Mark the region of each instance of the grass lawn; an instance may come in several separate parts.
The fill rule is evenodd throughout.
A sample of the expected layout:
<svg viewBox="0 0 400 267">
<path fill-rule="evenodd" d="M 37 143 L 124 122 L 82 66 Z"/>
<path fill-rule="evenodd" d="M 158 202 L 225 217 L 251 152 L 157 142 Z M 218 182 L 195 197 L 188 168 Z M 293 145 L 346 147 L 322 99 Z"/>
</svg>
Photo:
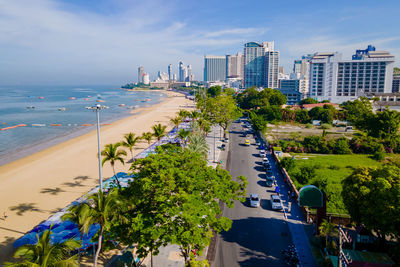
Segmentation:
<svg viewBox="0 0 400 267">
<path fill-rule="evenodd" d="M 327 212 L 334 213 L 346 214 L 348 213 L 344 206 L 341 195 L 342 188 L 341 185 L 341 181 L 352 173 L 353 169 L 360 167 L 377 167 L 383 164 L 370 158 L 369 155 L 362 154 L 342 155 L 311 154 L 301 154 L 291 153 L 296 159 L 296 167 L 289 172 L 297 188 L 300 189 L 303 185 L 297 182 L 292 174 L 299 171 L 299 167 L 304 166 L 313 166 L 316 172 L 316 179 L 321 178 L 327 178 L 327 189 L 326 189 L 328 198 L 327 205 Z"/>
</svg>

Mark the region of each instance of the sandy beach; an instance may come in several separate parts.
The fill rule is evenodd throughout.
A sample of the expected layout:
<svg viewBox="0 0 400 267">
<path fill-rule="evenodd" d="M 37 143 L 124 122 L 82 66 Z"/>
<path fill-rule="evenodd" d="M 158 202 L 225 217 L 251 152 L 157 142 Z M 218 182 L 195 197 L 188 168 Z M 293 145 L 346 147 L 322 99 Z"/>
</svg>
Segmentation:
<svg viewBox="0 0 400 267">
<path fill-rule="evenodd" d="M 26 232 L 55 212 L 63 208 L 98 184 L 97 136 L 95 130 L 91 132 L 38 152 L 0 167 L 0 267 L 5 259 L 9 260 L 12 252 L 12 243 Z M 158 123 L 168 126 L 168 130 L 173 127 L 169 120 L 174 117 L 176 112 L 180 109 L 192 107 L 192 102 L 179 93 L 168 91 L 161 91 L 169 96 L 166 100 L 156 105 L 134 111 L 139 113 L 123 119 L 106 126 L 101 126 L 101 143 L 103 148 L 105 144 L 118 142 L 123 139 L 123 135 L 129 132 L 133 132 L 138 135 L 151 130 L 151 126 Z M 104 179 L 112 176 L 113 172 L 111 167 L 107 162 L 102 169 Z M 130 164 L 123 165 L 118 162 L 115 167 L 117 171 L 128 171 Z M 135 155 L 149 145 L 145 141 L 140 143 L 134 152 Z M 8 217 L 5 221 L 3 218 L 3 212 L 7 213 Z M 128 156 L 126 162 L 132 157 L 127 149 Z"/>
</svg>

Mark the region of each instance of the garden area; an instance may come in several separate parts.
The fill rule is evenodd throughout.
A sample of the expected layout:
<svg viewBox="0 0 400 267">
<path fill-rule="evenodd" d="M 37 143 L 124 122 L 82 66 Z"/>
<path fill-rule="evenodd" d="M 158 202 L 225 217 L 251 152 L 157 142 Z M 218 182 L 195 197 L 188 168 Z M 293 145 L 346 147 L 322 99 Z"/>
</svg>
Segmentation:
<svg viewBox="0 0 400 267">
<path fill-rule="evenodd" d="M 327 213 L 349 214 L 344 204 L 341 193 L 342 191 L 342 180 L 347 177 L 356 169 L 360 167 L 379 167 L 383 163 L 372 159 L 370 155 L 362 154 L 336 155 L 293 153 L 289 153 L 296 158 L 286 157 L 282 160 L 282 166 L 285 167 L 292 179 L 298 189 L 307 184 L 313 184 L 325 191 L 327 196 Z"/>
</svg>

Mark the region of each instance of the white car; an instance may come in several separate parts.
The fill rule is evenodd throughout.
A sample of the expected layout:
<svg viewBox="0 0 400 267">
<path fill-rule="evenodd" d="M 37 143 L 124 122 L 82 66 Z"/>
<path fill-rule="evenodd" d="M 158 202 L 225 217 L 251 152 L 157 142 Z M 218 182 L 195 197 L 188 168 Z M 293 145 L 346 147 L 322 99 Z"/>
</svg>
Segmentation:
<svg viewBox="0 0 400 267">
<path fill-rule="evenodd" d="M 260 150 L 260 152 L 259 153 L 261 158 L 265 158 L 266 157 L 266 153 L 265 150 Z"/>
<path fill-rule="evenodd" d="M 268 165 L 267 164 L 269 165 L 269 162 L 268 158 L 264 157 L 262 160 L 262 164 L 264 165 Z"/>
<path fill-rule="evenodd" d="M 274 194 L 272 194 L 271 197 L 271 205 L 273 210 L 282 210 L 283 208 L 281 200 L 279 196 Z"/>
<path fill-rule="evenodd" d="M 260 207 L 260 200 L 258 194 L 251 194 L 250 197 L 250 206 L 253 207 Z"/>
</svg>

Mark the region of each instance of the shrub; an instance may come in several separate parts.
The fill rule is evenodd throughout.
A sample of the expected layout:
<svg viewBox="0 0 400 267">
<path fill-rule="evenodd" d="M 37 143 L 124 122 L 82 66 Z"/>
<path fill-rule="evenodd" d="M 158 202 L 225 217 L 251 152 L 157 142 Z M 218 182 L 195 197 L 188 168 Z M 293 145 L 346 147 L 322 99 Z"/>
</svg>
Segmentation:
<svg viewBox="0 0 400 267">
<path fill-rule="evenodd" d="M 329 169 L 334 170 L 339 170 L 340 168 L 340 167 L 335 165 L 332 165 L 328 166 Z"/>
<path fill-rule="evenodd" d="M 315 166 L 301 166 L 298 172 L 294 173 L 294 177 L 298 182 L 302 184 L 306 184 L 316 176 Z"/>
<path fill-rule="evenodd" d="M 292 169 L 296 166 L 295 159 L 294 159 L 291 157 L 285 157 L 280 161 L 279 165 L 281 168 L 285 168 L 288 171 Z"/>
<path fill-rule="evenodd" d="M 341 138 L 337 139 L 334 145 L 334 149 L 333 147 L 334 153 L 339 154 L 351 154 L 352 152 L 349 145 L 348 139 L 344 138 Z"/>
<path fill-rule="evenodd" d="M 379 151 L 375 152 L 372 156 L 372 158 L 378 161 L 383 161 L 385 158 L 385 153 L 381 152 L 382 151 Z"/>
<path fill-rule="evenodd" d="M 308 123 L 304 126 L 308 129 L 309 129 L 313 127 L 313 125 L 309 123 Z"/>
<path fill-rule="evenodd" d="M 330 129 L 333 127 L 329 124 L 326 123 L 322 124 L 320 128 L 322 129 L 326 129 L 324 130 L 329 129 Z"/>
</svg>

